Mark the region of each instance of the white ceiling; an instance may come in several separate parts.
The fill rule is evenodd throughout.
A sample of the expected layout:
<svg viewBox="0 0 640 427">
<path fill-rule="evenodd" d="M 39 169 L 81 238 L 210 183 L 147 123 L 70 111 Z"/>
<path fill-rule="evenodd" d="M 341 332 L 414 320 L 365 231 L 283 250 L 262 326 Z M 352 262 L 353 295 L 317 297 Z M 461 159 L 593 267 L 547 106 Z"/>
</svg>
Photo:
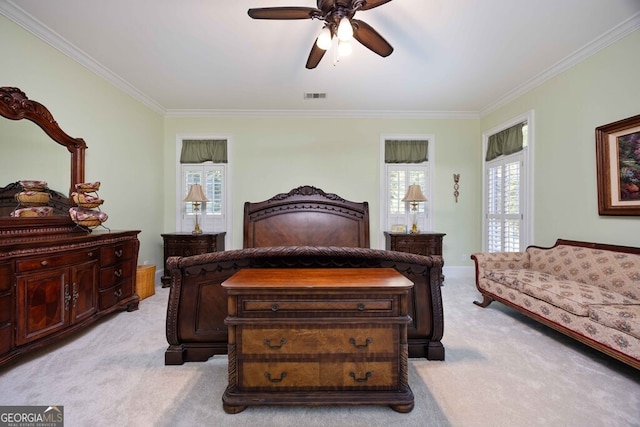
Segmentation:
<svg viewBox="0 0 640 427">
<path fill-rule="evenodd" d="M 640 27 L 640 0 L 396 0 L 371 10 L 357 12 L 356 17 L 374 27 L 396 50 L 388 57 L 383 59 L 357 43 L 352 55 L 335 64 L 329 51 L 316 69 L 307 70 L 304 62 L 323 24 L 316 20 L 275 21 L 250 19 L 247 8 L 278 6 L 317 6 L 314 0 L 0 0 L 0 12 L 159 112 L 168 114 L 273 113 L 382 114 L 412 116 L 478 116 L 490 111 Z M 325 92 L 327 99 L 303 100 L 304 92 Z"/>
</svg>

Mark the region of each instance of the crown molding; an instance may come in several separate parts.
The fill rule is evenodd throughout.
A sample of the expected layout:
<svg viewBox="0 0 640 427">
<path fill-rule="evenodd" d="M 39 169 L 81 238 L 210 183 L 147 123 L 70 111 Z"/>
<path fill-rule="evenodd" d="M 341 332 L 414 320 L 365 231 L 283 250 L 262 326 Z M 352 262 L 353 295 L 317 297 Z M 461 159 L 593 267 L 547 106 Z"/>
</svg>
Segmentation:
<svg viewBox="0 0 640 427">
<path fill-rule="evenodd" d="M 10 20 L 50 45 L 104 79 L 122 91 L 140 102 L 146 106 L 160 114 L 164 114 L 164 108 L 154 100 L 114 73 L 87 54 L 69 42 L 44 24 L 27 13 L 12 1 L 0 2 L 0 13 Z"/>
<path fill-rule="evenodd" d="M 494 102 L 477 111 L 368 111 L 346 110 L 213 110 L 183 109 L 167 110 L 158 103 L 59 35 L 41 22 L 31 16 L 12 1 L 1 1 L 0 6 L 0 13 L 7 18 L 74 60 L 152 110 L 167 117 L 291 117 L 314 118 L 377 118 L 400 119 L 479 119 L 501 108 L 552 78 L 571 68 L 594 54 L 640 28 L 640 13 L 637 13 L 591 42 L 574 52 L 564 59 L 509 92 Z"/>
<path fill-rule="evenodd" d="M 635 31 L 640 28 L 640 12 L 633 15 L 623 22 L 571 54 L 544 71 L 535 76 L 518 87 L 509 92 L 499 99 L 483 108 L 479 112 L 479 116 L 483 117 L 503 107 L 528 92 L 541 85 L 552 78 L 575 66 L 589 57 Z"/>
<path fill-rule="evenodd" d="M 372 110 L 370 111 L 346 110 L 235 110 L 185 109 L 183 110 L 178 109 L 174 110 L 167 110 L 164 117 L 214 117 L 218 118 L 247 117 L 276 118 L 280 117 L 319 118 L 369 118 L 392 119 L 479 119 L 478 113 L 471 111 L 385 111 Z"/>
</svg>

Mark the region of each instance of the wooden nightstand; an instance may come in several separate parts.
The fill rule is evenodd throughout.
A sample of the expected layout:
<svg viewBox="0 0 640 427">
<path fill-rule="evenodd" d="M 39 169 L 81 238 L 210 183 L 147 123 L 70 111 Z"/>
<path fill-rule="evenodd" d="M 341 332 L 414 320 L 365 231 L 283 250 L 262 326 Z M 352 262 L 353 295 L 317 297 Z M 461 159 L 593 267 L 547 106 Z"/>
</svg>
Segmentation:
<svg viewBox="0 0 640 427">
<path fill-rule="evenodd" d="M 443 252 L 442 246 L 443 238 L 446 234 L 444 233 L 422 232 L 414 234 L 408 233 L 398 233 L 384 232 L 386 245 L 384 249 L 388 250 L 404 252 L 428 256 L 433 255 L 442 256 Z M 444 275 L 441 275 L 440 285 L 444 280 Z"/>
<path fill-rule="evenodd" d="M 227 232 L 194 234 L 190 232 L 172 233 L 162 234 L 164 242 L 164 272 L 161 280 L 163 288 L 169 286 L 170 282 L 170 275 L 166 265 L 167 258 L 171 256 L 189 256 L 213 252 L 224 251 L 224 239 Z"/>
</svg>

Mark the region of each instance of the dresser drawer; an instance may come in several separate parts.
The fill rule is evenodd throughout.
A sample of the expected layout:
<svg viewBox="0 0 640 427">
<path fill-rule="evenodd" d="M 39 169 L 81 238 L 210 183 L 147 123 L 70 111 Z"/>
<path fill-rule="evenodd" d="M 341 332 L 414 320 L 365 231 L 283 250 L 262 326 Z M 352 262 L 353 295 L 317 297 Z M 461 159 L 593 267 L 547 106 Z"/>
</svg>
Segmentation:
<svg viewBox="0 0 640 427">
<path fill-rule="evenodd" d="M 84 251 L 79 251 L 63 255 L 42 257 L 27 259 L 21 259 L 16 261 L 16 273 L 24 273 L 24 272 L 41 270 L 76 264 L 95 259 L 97 259 L 97 251 L 89 249 Z"/>
<path fill-rule="evenodd" d="M 266 328 L 243 327 L 239 328 L 240 353 L 245 357 L 265 355 L 316 355 L 320 353 L 327 355 L 347 354 L 368 356 L 393 355 L 395 348 L 398 344 L 398 327 L 382 326 L 380 327 L 364 327 L 312 328 L 290 327 Z"/>
<path fill-rule="evenodd" d="M 127 279 L 110 288 L 106 289 L 101 289 L 99 292 L 99 309 L 102 310 L 106 309 L 116 304 L 121 300 L 129 297 L 133 295 L 133 283 L 132 279 Z"/>
<path fill-rule="evenodd" d="M 240 381 L 239 385 L 242 390 L 273 390 L 277 389 L 285 391 L 306 390 L 313 389 L 317 391 L 338 389 L 345 390 L 365 390 L 371 388 L 378 390 L 390 390 L 398 388 L 398 373 L 397 364 L 391 361 L 341 362 L 239 362 Z"/>
<path fill-rule="evenodd" d="M 106 288 L 110 287 L 119 282 L 126 279 L 132 279 L 134 272 L 134 266 L 132 261 L 115 264 L 109 267 L 103 268 L 100 271 L 100 288 Z"/>
<path fill-rule="evenodd" d="M 0 326 L 4 325 L 3 324 L 11 321 L 13 317 L 11 308 L 12 304 L 12 294 L 7 294 L 9 295 L 0 296 Z"/>
<path fill-rule="evenodd" d="M 259 299 L 248 297 L 241 298 L 240 313 L 248 316 L 257 314 L 275 316 L 296 313 L 313 316 L 325 316 L 332 313 L 356 316 L 361 315 L 392 316 L 397 312 L 397 304 L 394 296 L 366 299 L 356 296 L 332 299 L 327 298 L 313 299 L 284 299 L 280 297 L 271 298 L 267 296 Z"/>
<path fill-rule="evenodd" d="M 9 263 L 0 264 L 0 293 L 10 290 L 13 275 L 12 274 L 11 267 Z"/>
<path fill-rule="evenodd" d="M 132 259 L 136 252 L 135 247 L 132 243 L 123 243 L 101 248 L 100 252 L 101 262 L 101 266 L 108 266 L 126 260 Z"/>
</svg>

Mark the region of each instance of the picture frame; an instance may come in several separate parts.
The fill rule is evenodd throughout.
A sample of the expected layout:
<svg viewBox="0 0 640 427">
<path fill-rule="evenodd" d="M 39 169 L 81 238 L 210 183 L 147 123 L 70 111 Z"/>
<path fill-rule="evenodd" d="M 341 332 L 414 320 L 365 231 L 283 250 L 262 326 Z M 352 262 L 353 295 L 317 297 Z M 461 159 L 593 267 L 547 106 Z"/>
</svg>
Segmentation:
<svg viewBox="0 0 640 427">
<path fill-rule="evenodd" d="M 629 118 L 598 127 L 595 129 L 598 200 L 598 207 L 599 215 L 615 215 L 640 216 L 640 114 Z"/>
</svg>

